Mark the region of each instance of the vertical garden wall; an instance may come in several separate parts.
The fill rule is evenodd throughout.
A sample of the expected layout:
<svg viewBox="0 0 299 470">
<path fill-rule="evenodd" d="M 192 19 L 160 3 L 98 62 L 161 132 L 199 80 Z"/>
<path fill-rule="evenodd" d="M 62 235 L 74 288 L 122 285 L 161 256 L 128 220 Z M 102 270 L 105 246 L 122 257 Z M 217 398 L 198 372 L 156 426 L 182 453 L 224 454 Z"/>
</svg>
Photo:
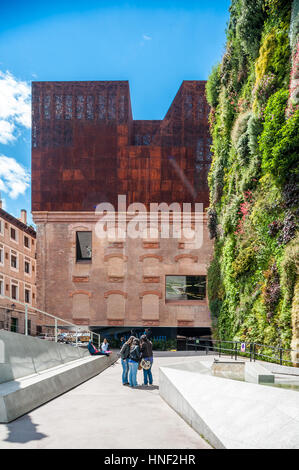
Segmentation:
<svg viewBox="0 0 299 470">
<path fill-rule="evenodd" d="M 231 0 L 230 17 L 226 33 L 226 49 L 221 63 L 215 65 L 207 82 L 206 95 L 211 108 L 209 119 L 213 143 L 213 160 L 209 176 L 210 197 L 209 220 L 210 237 L 215 239 L 215 253 L 208 272 L 208 294 L 213 323 L 213 333 L 215 338 L 239 340 L 299 349 L 299 301 L 298 260 L 299 240 L 298 228 L 299 202 L 299 109 L 299 0 Z"/>
</svg>

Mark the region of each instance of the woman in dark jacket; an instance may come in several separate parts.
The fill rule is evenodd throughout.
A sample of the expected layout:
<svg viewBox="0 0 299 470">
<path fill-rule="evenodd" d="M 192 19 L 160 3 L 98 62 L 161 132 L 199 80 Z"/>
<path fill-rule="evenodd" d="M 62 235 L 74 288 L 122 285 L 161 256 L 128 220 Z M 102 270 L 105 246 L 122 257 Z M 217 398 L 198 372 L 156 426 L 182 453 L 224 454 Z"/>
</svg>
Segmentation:
<svg viewBox="0 0 299 470">
<path fill-rule="evenodd" d="M 120 353 L 122 368 L 123 372 L 122 373 L 122 381 L 123 385 L 129 385 L 128 377 L 129 369 L 129 361 L 130 347 L 134 339 L 133 335 L 128 340 L 127 342 L 124 342 L 121 348 Z"/>
<path fill-rule="evenodd" d="M 150 361 L 151 365 L 149 369 L 143 369 L 144 385 L 152 385 L 153 383 L 153 378 L 151 370 L 153 362 L 152 344 L 150 340 L 148 339 L 146 335 L 142 335 L 140 341 L 141 358 L 145 359 L 146 361 Z"/>
<path fill-rule="evenodd" d="M 132 343 L 130 347 L 129 362 L 129 385 L 132 387 L 136 387 L 138 386 L 137 379 L 137 374 L 139 363 L 141 358 L 140 353 L 139 340 L 136 338 L 134 338 Z"/>
</svg>

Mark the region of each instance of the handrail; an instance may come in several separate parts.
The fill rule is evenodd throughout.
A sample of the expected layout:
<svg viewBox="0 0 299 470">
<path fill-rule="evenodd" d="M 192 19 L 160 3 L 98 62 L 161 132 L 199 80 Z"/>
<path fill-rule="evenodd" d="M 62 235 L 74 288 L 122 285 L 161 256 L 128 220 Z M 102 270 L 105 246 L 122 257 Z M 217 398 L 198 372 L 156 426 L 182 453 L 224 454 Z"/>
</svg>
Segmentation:
<svg viewBox="0 0 299 470">
<path fill-rule="evenodd" d="M 74 328 L 76 332 L 76 346 L 78 346 L 78 330 L 88 330 L 92 341 L 94 336 L 97 337 L 97 345 L 100 346 L 100 334 L 94 332 L 90 329 L 88 325 L 84 326 L 77 325 L 59 317 L 34 307 L 30 304 L 25 303 L 2 294 L 0 294 L 0 299 L 5 299 L 15 304 L 20 305 L 24 307 L 24 311 L 17 309 L 13 309 L 8 306 L 0 306 L 0 308 L 11 311 L 14 310 L 20 313 L 25 315 L 24 322 L 24 334 L 28 336 L 28 315 L 36 312 L 51 318 L 54 319 L 54 325 L 48 326 L 54 328 L 54 339 L 56 343 L 58 340 L 58 330 L 63 329 L 64 325 L 58 325 L 58 321 L 65 324 L 66 326 L 70 326 Z"/>
<path fill-rule="evenodd" d="M 200 338 L 190 339 L 186 339 L 185 347 L 187 351 L 189 347 L 202 348 L 208 355 L 208 351 L 215 351 L 219 354 L 219 358 L 224 352 L 230 352 L 232 357 L 236 359 L 238 356 L 242 357 L 246 356 L 250 358 L 250 361 L 258 359 L 265 360 L 262 358 L 267 358 L 271 361 L 275 361 L 281 365 L 285 363 L 291 364 L 299 367 L 299 361 L 296 360 L 299 354 L 299 350 L 287 349 L 271 345 L 266 345 L 258 343 L 241 341 L 227 340 L 201 339 Z M 273 350 L 274 355 L 265 354 L 264 351 L 259 351 L 259 348 Z M 230 347 L 226 346 L 228 342 L 232 346 Z M 290 356 L 294 353 L 295 358 Z M 289 355 L 288 359 L 285 357 Z"/>
</svg>

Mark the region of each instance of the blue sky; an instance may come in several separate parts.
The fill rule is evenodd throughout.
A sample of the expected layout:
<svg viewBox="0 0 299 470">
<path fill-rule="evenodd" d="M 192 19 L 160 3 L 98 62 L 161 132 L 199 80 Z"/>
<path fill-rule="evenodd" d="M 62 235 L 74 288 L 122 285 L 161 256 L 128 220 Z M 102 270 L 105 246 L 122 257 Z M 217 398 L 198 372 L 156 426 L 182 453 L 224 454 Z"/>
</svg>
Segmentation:
<svg viewBox="0 0 299 470">
<path fill-rule="evenodd" d="M 129 80 L 133 114 L 133 119 L 163 119 L 180 85 L 183 80 L 206 80 L 213 65 L 221 59 L 225 45 L 225 31 L 229 15 L 230 0 L 164 1 L 99 0 L 95 1 L 23 1 L 12 0 L 0 3 L 0 188 L 5 210 L 18 217 L 21 209 L 26 208 L 31 223 L 30 172 L 31 144 L 30 117 L 30 98 L 31 80 Z"/>
</svg>

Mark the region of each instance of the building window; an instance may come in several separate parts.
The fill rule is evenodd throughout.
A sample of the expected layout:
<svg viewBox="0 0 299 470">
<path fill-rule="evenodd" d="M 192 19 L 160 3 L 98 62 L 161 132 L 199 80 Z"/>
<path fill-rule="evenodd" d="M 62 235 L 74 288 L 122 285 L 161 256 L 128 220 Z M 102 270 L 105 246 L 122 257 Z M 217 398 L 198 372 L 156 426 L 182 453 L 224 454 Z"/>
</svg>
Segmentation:
<svg viewBox="0 0 299 470">
<path fill-rule="evenodd" d="M 143 145 L 150 145 L 151 141 L 151 136 L 148 134 L 147 134 L 143 136 Z"/>
<path fill-rule="evenodd" d="M 17 233 L 16 229 L 15 229 L 11 227 L 10 230 L 10 238 L 15 241 L 17 241 Z"/>
<path fill-rule="evenodd" d="M 12 299 L 17 300 L 18 298 L 18 286 L 13 284 L 11 286 L 11 295 Z"/>
<path fill-rule="evenodd" d="M 3 265 L 4 265 L 4 250 L 3 246 L 0 246 L 0 264 Z"/>
<path fill-rule="evenodd" d="M 73 99 L 72 95 L 66 95 L 65 100 L 65 119 L 72 119 L 72 107 Z"/>
<path fill-rule="evenodd" d="M 25 261 L 24 265 L 24 269 L 25 273 L 30 274 L 30 262 L 26 261 Z"/>
<path fill-rule="evenodd" d="M 77 119 L 83 119 L 84 117 L 84 96 L 82 95 L 78 95 L 77 98 L 77 104 L 76 109 Z"/>
<path fill-rule="evenodd" d="M 25 289 L 25 303 L 30 303 L 30 291 L 29 289 Z"/>
<path fill-rule="evenodd" d="M 116 95 L 114 94 L 109 94 L 108 97 L 108 119 L 112 120 L 116 118 Z"/>
<path fill-rule="evenodd" d="M 4 295 L 4 283 L 3 279 L 0 279 L 0 295 Z"/>
<path fill-rule="evenodd" d="M 11 267 L 15 269 L 19 268 L 18 267 L 17 262 L 17 255 L 13 254 L 11 254 Z"/>
<path fill-rule="evenodd" d="M 106 97 L 103 95 L 99 95 L 98 100 L 98 107 L 99 119 L 105 119 L 106 111 Z"/>
<path fill-rule="evenodd" d="M 121 95 L 120 97 L 119 104 L 119 120 L 122 121 L 124 120 L 125 116 L 125 95 Z"/>
<path fill-rule="evenodd" d="M 41 335 L 42 333 L 42 326 L 38 325 L 36 327 L 36 335 Z"/>
<path fill-rule="evenodd" d="M 50 119 L 51 115 L 51 108 L 50 110 L 51 104 L 51 97 L 50 95 L 46 95 L 45 97 L 44 95 L 44 118 L 46 119 Z"/>
<path fill-rule="evenodd" d="M 88 95 L 87 98 L 86 111 L 86 115 L 87 119 L 91 119 L 90 120 L 94 119 L 94 97 L 92 95 Z"/>
<path fill-rule="evenodd" d="M 24 236 L 24 245 L 26 248 L 30 248 L 30 242 L 28 237 L 26 236 Z"/>
<path fill-rule="evenodd" d="M 92 257 L 92 232 L 82 231 L 78 232 L 76 232 L 76 261 L 91 261 Z"/>
<path fill-rule="evenodd" d="M 176 276 L 166 276 L 166 300 L 173 300 L 177 301 L 184 300 L 201 300 L 205 299 L 206 295 L 206 276 L 198 275 L 178 275 Z"/>
<path fill-rule="evenodd" d="M 63 104 L 63 99 L 62 95 L 56 95 L 55 98 L 55 118 L 60 120 L 61 118 L 62 120 Z"/>
<path fill-rule="evenodd" d="M 10 331 L 13 332 L 17 332 L 18 330 L 18 318 L 16 318 L 12 317 L 11 320 L 11 326 Z"/>
<path fill-rule="evenodd" d="M 1 219 L 0 222 L 0 234 L 3 235 L 4 233 L 4 225 Z"/>
</svg>

